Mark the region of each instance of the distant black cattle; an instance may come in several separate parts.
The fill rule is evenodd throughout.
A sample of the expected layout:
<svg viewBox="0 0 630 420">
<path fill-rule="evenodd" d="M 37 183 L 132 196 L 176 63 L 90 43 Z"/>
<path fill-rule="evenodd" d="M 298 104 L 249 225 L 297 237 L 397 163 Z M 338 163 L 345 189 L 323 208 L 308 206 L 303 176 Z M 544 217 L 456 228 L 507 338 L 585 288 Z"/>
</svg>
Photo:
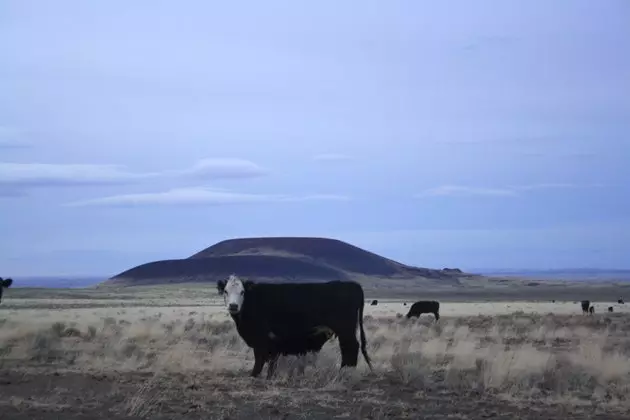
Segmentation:
<svg viewBox="0 0 630 420">
<path fill-rule="evenodd" d="M 2 301 L 3 291 L 4 288 L 8 288 L 12 285 L 13 281 L 11 278 L 3 279 L 0 276 L 0 302 Z"/>
<path fill-rule="evenodd" d="M 403 302 L 405 303 L 402 305 L 407 306 L 407 302 Z"/>
<path fill-rule="evenodd" d="M 620 304 L 624 304 L 624 300 L 620 298 L 621 299 L 618 299 L 617 303 Z"/>
<path fill-rule="evenodd" d="M 366 351 L 366 341 L 363 326 L 364 293 L 362 288 L 357 282 L 343 281 L 333 281 L 322 283 L 295 283 L 267 284 L 242 281 L 235 275 L 231 275 L 227 281 L 219 279 L 217 286 L 219 293 L 223 295 L 228 311 L 235 322 L 239 334 L 249 347 L 254 349 L 255 362 L 250 376 L 258 376 L 262 370 L 265 363 L 269 362 L 267 373 L 267 379 L 272 376 L 279 353 L 294 354 L 302 354 L 308 351 L 319 351 L 330 335 L 330 330 L 338 337 L 341 354 L 341 366 L 357 366 L 359 347 L 368 365 L 372 369 L 371 363 Z M 357 325 L 359 328 L 361 345 L 357 342 L 356 333 Z"/>
<path fill-rule="evenodd" d="M 609 307 L 608 308 L 608 312 L 613 312 L 613 307 L 611 306 Z"/>
<path fill-rule="evenodd" d="M 378 304 L 378 300 L 372 300 L 371 305 L 372 306 L 376 306 Z"/>
<path fill-rule="evenodd" d="M 584 300 L 582 301 L 581 302 L 581 306 L 583 313 L 587 314 L 589 310 L 590 305 L 590 301 L 588 300 Z"/>
<path fill-rule="evenodd" d="M 589 311 L 589 312 L 591 315 L 594 314 L 594 306 L 590 306 Z"/>
<path fill-rule="evenodd" d="M 552 299 L 552 303 L 555 303 L 557 301 L 553 300 Z"/>
<path fill-rule="evenodd" d="M 410 308 L 407 314 L 407 318 L 415 317 L 419 317 L 422 313 L 430 313 L 434 314 L 436 322 L 439 318 L 439 302 L 435 301 L 418 301 L 413 303 Z"/>
</svg>

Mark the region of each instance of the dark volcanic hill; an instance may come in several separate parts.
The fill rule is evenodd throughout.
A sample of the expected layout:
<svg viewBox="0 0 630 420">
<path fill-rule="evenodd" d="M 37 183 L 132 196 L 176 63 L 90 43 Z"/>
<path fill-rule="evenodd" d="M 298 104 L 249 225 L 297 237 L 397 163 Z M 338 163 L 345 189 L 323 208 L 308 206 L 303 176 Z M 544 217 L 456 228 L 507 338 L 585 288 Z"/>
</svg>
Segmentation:
<svg viewBox="0 0 630 420">
<path fill-rule="evenodd" d="M 262 237 L 225 240 L 184 259 L 163 260 L 143 264 L 123 272 L 106 281 L 105 284 L 117 284 L 126 285 L 216 281 L 233 273 L 240 276 L 270 281 L 321 281 L 349 279 L 355 276 L 363 276 L 389 278 L 410 278 L 423 277 L 442 281 L 446 283 L 457 283 L 457 277 L 468 276 L 457 269 L 437 270 L 408 266 L 370 252 L 336 239 L 300 237 Z"/>
</svg>

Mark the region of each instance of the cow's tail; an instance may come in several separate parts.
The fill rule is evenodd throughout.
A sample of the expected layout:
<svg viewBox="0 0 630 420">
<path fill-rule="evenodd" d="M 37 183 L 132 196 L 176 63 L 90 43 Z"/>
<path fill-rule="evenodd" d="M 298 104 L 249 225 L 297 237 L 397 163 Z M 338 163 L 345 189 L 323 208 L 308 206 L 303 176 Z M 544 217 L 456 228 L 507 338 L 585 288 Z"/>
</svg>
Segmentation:
<svg viewBox="0 0 630 420">
<path fill-rule="evenodd" d="M 363 325 L 364 300 L 362 298 L 359 310 L 359 327 L 360 331 L 361 349 L 363 356 L 371 371 L 373 370 L 370 359 L 367 353 L 366 348 L 366 339 L 364 330 Z"/>
</svg>

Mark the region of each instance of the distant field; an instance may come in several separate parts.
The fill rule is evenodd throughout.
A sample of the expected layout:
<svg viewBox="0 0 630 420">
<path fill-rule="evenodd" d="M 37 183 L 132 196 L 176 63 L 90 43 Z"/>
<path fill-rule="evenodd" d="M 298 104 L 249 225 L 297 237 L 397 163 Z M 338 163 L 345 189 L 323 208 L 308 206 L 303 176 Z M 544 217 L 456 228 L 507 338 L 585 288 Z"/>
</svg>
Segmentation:
<svg viewBox="0 0 630 420">
<path fill-rule="evenodd" d="M 206 299 L 177 299 L 115 300 L 46 299 L 9 299 L 0 306 L 0 317 L 13 317 L 28 318 L 33 322 L 38 319 L 48 322 L 51 316 L 59 320 L 70 321 L 78 319 L 84 320 L 92 318 L 97 320 L 104 317 L 124 318 L 159 314 L 178 317 L 186 316 L 191 312 L 202 313 L 217 319 L 229 319 L 221 299 L 213 297 Z M 530 314 L 556 314 L 561 315 L 581 314 L 580 302 L 566 301 L 546 302 L 524 301 L 460 302 L 440 301 L 440 315 L 447 316 L 506 315 L 516 312 L 522 312 Z M 363 314 L 379 317 L 395 317 L 398 313 L 406 314 L 412 302 L 401 299 L 380 299 L 377 306 L 371 306 L 368 298 Z M 630 313 L 630 304 L 618 304 L 614 302 L 603 302 L 591 301 L 597 313 L 606 313 L 608 307 L 612 306 L 615 313 Z"/>
<path fill-rule="evenodd" d="M 432 299 L 463 302 L 480 301 L 548 301 L 555 300 L 576 301 L 584 299 L 599 301 L 615 301 L 620 297 L 625 297 L 630 301 L 630 281 L 586 283 L 579 281 L 538 280 L 519 278 L 488 278 L 478 277 L 462 281 L 462 287 L 453 287 L 449 285 L 440 285 L 439 281 L 416 278 L 407 279 L 354 276 L 363 287 L 367 298 L 406 299 Z M 67 288 L 25 288 L 15 287 L 5 292 L 14 299 L 39 299 L 48 300 L 54 298 L 84 300 L 108 300 L 110 305 L 132 305 L 134 300 L 142 299 L 141 305 L 157 304 L 161 305 L 166 304 L 178 305 L 192 300 L 202 303 L 217 296 L 216 283 L 181 283 L 150 286 Z M 130 302 L 113 302 L 124 300 Z"/>
<path fill-rule="evenodd" d="M 375 372 L 371 374 L 361 358 L 356 371 L 339 372 L 339 349 L 336 340 L 327 343 L 302 377 L 293 371 L 295 357 L 282 358 L 277 377 L 270 381 L 248 377 L 253 361 L 252 351 L 241 341 L 213 286 L 172 286 L 111 289 L 10 289 L 0 305 L 0 416 L 17 420 L 70 418 L 97 419 L 149 418 L 154 419 L 230 419 L 431 418 L 435 419 L 522 418 L 626 419 L 630 404 L 630 304 L 620 305 L 604 299 L 626 289 L 581 289 L 595 303 L 596 315 L 584 316 L 574 300 L 556 301 L 501 300 L 501 293 L 476 291 L 471 300 L 441 298 L 441 319 L 437 324 L 429 314 L 416 321 L 398 318 L 419 295 L 415 289 L 400 300 L 371 294 L 379 300 L 378 306 L 365 306 L 365 323 L 369 353 L 374 361 Z M 615 313 L 604 312 L 608 306 L 614 306 Z"/>
<path fill-rule="evenodd" d="M 543 270 L 510 270 L 506 269 L 502 270 L 482 269 L 474 269 L 469 271 L 475 273 L 491 276 L 527 277 L 528 278 L 561 280 L 584 281 L 592 282 L 595 281 L 630 281 L 630 270 L 624 269 L 611 270 L 601 269 L 565 269 Z"/>
</svg>

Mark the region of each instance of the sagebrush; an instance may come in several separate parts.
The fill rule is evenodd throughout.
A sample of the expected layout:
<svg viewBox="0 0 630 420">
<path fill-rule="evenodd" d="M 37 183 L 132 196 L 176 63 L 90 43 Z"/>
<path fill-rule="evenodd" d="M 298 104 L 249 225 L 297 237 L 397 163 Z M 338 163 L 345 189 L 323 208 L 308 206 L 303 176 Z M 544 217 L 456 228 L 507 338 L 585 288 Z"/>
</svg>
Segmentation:
<svg viewBox="0 0 630 420">
<path fill-rule="evenodd" d="M 592 316 L 513 313 L 499 316 L 443 317 L 437 324 L 430 315 L 414 321 L 392 317 L 364 317 L 369 351 L 375 369 L 372 374 L 360 358 L 358 369 L 339 370 L 340 361 L 338 343 L 334 340 L 327 343 L 318 356 L 311 356 L 304 376 L 294 371 L 295 356 L 281 358 L 276 376 L 271 383 L 279 386 L 291 385 L 292 389 L 329 389 L 336 387 L 351 387 L 366 381 L 417 388 L 440 387 L 471 390 L 519 399 L 577 399 L 630 407 L 630 316 L 623 314 Z M 26 319 L 6 319 L 0 323 L 0 363 L 6 366 L 27 368 L 32 363 L 53 364 L 59 368 L 96 373 L 129 371 L 150 372 L 157 375 L 211 373 L 229 378 L 248 375 L 253 363 L 252 352 L 239 337 L 231 320 L 201 311 L 190 311 L 186 317 L 165 317 L 161 315 L 126 317 L 124 310 L 119 316 L 100 319 L 68 320 L 31 323 Z"/>
</svg>

